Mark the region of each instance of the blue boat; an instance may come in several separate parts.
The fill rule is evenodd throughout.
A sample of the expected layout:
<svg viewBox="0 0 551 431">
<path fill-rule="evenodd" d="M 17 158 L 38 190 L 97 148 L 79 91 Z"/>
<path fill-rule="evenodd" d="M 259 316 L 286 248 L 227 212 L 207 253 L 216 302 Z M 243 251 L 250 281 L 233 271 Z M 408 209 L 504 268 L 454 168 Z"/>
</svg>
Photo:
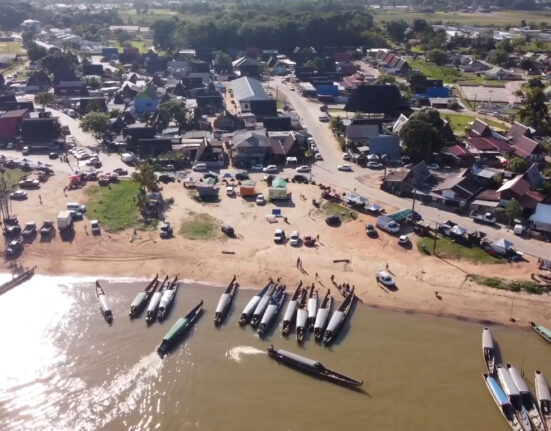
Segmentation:
<svg viewBox="0 0 551 431">
<path fill-rule="evenodd" d="M 483 377 L 487 387 L 500 411 L 512 430 L 515 431 L 523 431 L 523 429 L 515 414 L 515 412 L 510 402 L 508 397 L 494 377 L 488 375 L 488 374 L 482 373 Z"/>
</svg>

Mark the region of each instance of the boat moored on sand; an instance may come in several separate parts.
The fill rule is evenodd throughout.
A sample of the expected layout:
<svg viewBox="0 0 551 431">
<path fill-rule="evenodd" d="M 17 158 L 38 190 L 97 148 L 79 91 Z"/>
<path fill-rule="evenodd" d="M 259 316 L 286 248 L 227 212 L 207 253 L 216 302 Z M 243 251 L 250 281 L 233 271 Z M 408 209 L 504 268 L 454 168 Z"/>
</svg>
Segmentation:
<svg viewBox="0 0 551 431">
<path fill-rule="evenodd" d="M 112 323 L 113 318 L 112 311 L 105 294 L 103 289 L 98 281 L 96 279 L 96 294 L 99 308 L 101 312 L 105 319 L 108 323 Z"/>
<path fill-rule="evenodd" d="M 225 290 L 222 294 L 219 300 L 215 311 L 215 315 L 214 322 L 215 326 L 220 326 L 223 322 L 227 314 L 236 292 L 239 286 L 236 280 L 235 274 L 233 278 Z"/>
<path fill-rule="evenodd" d="M 363 382 L 328 369 L 318 361 L 307 358 L 298 354 L 283 350 L 277 350 L 272 346 L 268 348 L 268 355 L 275 360 L 298 370 L 343 386 L 356 387 L 362 386 Z"/>
<path fill-rule="evenodd" d="M 292 324 L 297 308 L 298 304 L 298 300 L 301 294 L 302 284 L 302 280 L 299 284 L 287 306 L 283 319 L 282 326 L 282 335 L 286 337 L 288 336 L 292 328 Z"/>
<path fill-rule="evenodd" d="M 314 336 L 316 341 L 320 343 L 323 339 L 324 332 L 326 327 L 329 316 L 331 310 L 333 298 L 330 294 L 329 288 L 327 292 L 321 303 L 317 313 L 316 318 L 314 325 Z"/>
<path fill-rule="evenodd" d="M 159 286 L 157 290 L 152 294 L 146 310 L 146 322 L 151 325 L 155 320 L 157 316 L 157 311 L 163 294 L 167 286 L 168 280 L 168 276 L 166 276 L 163 282 Z"/>
<path fill-rule="evenodd" d="M 549 385 L 545 377 L 541 371 L 537 370 L 535 373 L 535 379 L 536 397 L 539 409 L 543 422 L 547 429 L 551 431 L 551 394 L 550 390 Z"/>
<path fill-rule="evenodd" d="M 486 385 L 501 413 L 507 422 L 510 428 L 514 431 L 524 431 L 518 420 L 509 399 L 495 378 L 483 373 L 482 375 Z"/>
<path fill-rule="evenodd" d="M 166 318 L 171 307 L 174 301 L 175 296 L 179 286 L 178 281 L 178 276 L 175 276 L 173 280 L 170 284 L 165 290 L 160 300 L 159 307 L 157 315 L 158 320 L 162 321 Z"/>
<path fill-rule="evenodd" d="M 307 320 L 308 316 L 307 307 L 307 289 L 302 289 L 300 297 L 298 301 L 298 308 L 296 316 L 296 333 L 297 343 L 301 344 L 303 343 L 307 327 Z"/>
<path fill-rule="evenodd" d="M 158 348 L 157 351 L 160 356 L 166 355 L 170 349 L 172 349 L 184 334 L 190 329 L 202 312 L 203 300 L 198 304 L 184 317 L 179 318 L 164 336 L 161 344 Z"/>
<path fill-rule="evenodd" d="M 266 310 L 258 327 L 257 333 L 261 338 L 265 335 L 272 323 L 279 313 L 286 298 L 288 293 L 284 292 L 286 286 L 283 286 L 272 298 Z"/>
<path fill-rule="evenodd" d="M 493 375 L 495 371 L 496 355 L 496 348 L 494 340 L 491 331 L 487 328 L 483 328 L 482 335 L 482 350 L 485 363 L 487 369 L 490 375 Z"/>
<path fill-rule="evenodd" d="M 250 320 L 258 304 L 262 298 L 273 284 L 273 280 L 270 280 L 267 285 L 259 292 L 251 298 L 243 310 L 239 321 L 239 325 L 242 326 L 246 325 Z"/>
<path fill-rule="evenodd" d="M 129 315 L 131 319 L 139 316 L 139 315 L 143 310 L 148 300 L 156 288 L 158 281 L 158 275 L 156 275 L 152 281 L 145 287 L 145 289 L 137 294 L 130 306 L 130 310 Z"/>
<path fill-rule="evenodd" d="M 343 301 L 338 308 L 333 314 L 327 326 L 323 339 L 323 343 L 326 345 L 330 345 L 341 330 L 344 323 L 350 311 L 356 297 L 354 293 L 354 286 L 350 292 Z"/>
</svg>

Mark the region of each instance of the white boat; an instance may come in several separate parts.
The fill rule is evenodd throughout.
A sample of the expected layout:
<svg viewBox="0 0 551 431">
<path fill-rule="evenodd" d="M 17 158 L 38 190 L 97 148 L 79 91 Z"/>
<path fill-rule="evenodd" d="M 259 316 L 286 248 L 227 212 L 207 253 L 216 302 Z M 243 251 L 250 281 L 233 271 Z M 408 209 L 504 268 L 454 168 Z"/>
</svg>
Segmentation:
<svg viewBox="0 0 551 431">
<path fill-rule="evenodd" d="M 239 285 L 236 280 L 235 274 L 230 283 L 222 294 L 218 302 L 215 312 L 215 316 L 214 320 L 215 326 L 220 326 L 225 318 L 232 302 L 234 296 L 237 290 Z"/>
<path fill-rule="evenodd" d="M 500 411 L 507 422 L 510 428 L 514 431 L 522 431 L 523 429 L 518 420 L 515 414 L 512 406 L 509 399 L 495 379 L 487 374 L 482 374 L 487 387 L 490 392 Z"/>
<path fill-rule="evenodd" d="M 272 323 L 273 319 L 277 316 L 280 311 L 283 304 L 287 296 L 287 293 L 285 293 L 283 288 L 278 291 L 271 300 L 263 316 L 258 328 L 257 332 L 260 337 L 264 336 Z"/>
<path fill-rule="evenodd" d="M 108 323 L 111 324 L 113 317 L 111 308 L 109 304 L 106 296 L 103 289 L 99 283 L 99 281 L 96 281 L 96 294 L 99 308 L 102 314 Z"/>
<path fill-rule="evenodd" d="M 541 414 L 544 424 L 547 430 L 551 431 L 551 395 L 548 383 L 545 377 L 541 371 L 537 370 L 535 373 L 535 380 L 536 396 L 538 404 L 539 410 Z"/>
<path fill-rule="evenodd" d="M 341 329 L 344 322 L 348 315 L 355 300 L 354 286 L 351 291 L 333 314 L 330 319 L 328 324 L 324 335 L 323 342 L 326 346 L 327 345 L 331 344 Z"/>
<path fill-rule="evenodd" d="M 287 306 L 283 319 L 282 326 L 282 336 L 288 336 L 292 328 L 292 324 L 298 305 L 298 301 L 300 297 L 301 293 L 302 285 L 302 280 L 299 284 Z"/>
<path fill-rule="evenodd" d="M 264 313 L 274 293 L 277 286 L 276 284 L 272 284 L 261 298 L 252 315 L 251 324 L 254 328 L 258 327 Z"/>
<path fill-rule="evenodd" d="M 545 431 L 545 427 L 531 392 L 525 380 L 517 368 L 510 364 L 507 364 L 506 366 L 520 394 L 521 400 L 523 407 L 527 413 L 534 429 L 538 431 Z"/>
<path fill-rule="evenodd" d="M 178 288 L 178 278 L 176 275 L 174 279 L 170 284 L 164 291 L 160 301 L 159 306 L 157 317 L 160 321 L 164 320 L 167 316 L 169 310 L 172 305 L 174 299 Z"/>
<path fill-rule="evenodd" d="M 300 345 L 301 344 L 303 343 L 305 334 L 306 332 L 308 315 L 307 310 L 303 308 L 299 308 L 297 311 L 297 321 L 296 323 L 297 341 Z"/>
<path fill-rule="evenodd" d="M 240 318 L 239 323 L 242 326 L 246 325 L 250 319 L 252 314 L 265 293 L 273 283 L 270 279 L 268 284 L 259 292 L 254 296 L 249 301 L 243 310 Z"/>
<path fill-rule="evenodd" d="M 316 317 L 314 325 L 314 337 L 317 342 L 321 342 L 323 339 L 323 337 L 329 316 L 331 311 L 333 299 L 330 294 L 329 289 L 319 308 Z"/>
<path fill-rule="evenodd" d="M 166 276 L 165 280 L 162 282 L 157 291 L 155 291 L 152 295 L 146 310 L 146 321 L 149 325 L 154 322 L 157 316 L 157 313 L 160 302 L 168 281 L 168 276 Z"/>
<path fill-rule="evenodd" d="M 495 359 L 496 352 L 495 343 L 491 332 L 488 328 L 484 328 L 482 332 L 482 350 L 485 363 L 488 371 L 490 375 L 493 375 L 495 371 L 495 367 L 496 357 Z"/>
<path fill-rule="evenodd" d="M 501 365 L 497 365 L 496 369 L 499 381 L 505 393 L 508 397 L 518 419 L 522 427 L 525 431 L 531 431 L 532 429 L 528 415 L 522 404 L 520 393 L 511 376 L 507 368 L 505 368 Z"/>
<path fill-rule="evenodd" d="M 312 285 L 309 297 L 307 306 L 308 314 L 308 328 L 313 331 L 318 308 L 318 296 L 317 289 L 314 288 L 314 285 Z"/>
</svg>

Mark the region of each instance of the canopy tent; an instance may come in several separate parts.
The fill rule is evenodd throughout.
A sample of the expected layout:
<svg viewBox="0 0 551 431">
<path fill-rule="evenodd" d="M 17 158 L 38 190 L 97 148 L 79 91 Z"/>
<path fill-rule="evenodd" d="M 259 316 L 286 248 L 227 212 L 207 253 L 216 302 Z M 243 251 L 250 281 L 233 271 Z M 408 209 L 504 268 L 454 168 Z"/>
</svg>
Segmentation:
<svg viewBox="0 0 551 431">
<path fill-rule="evenodd" d="M 491 243 L 491 246 L 494 251 L 499 254 L 505 255 L 509 252 L 508 251 L 512 249 L 514 244 L 511 242 L 503 238 L 501 238 Z"/>
<path fill-rule="evenodd" d="M 269 189 L 269 196 L 270 200 L 285 199 L 289 198 L 287 191 L 287 182 L 283 179 L 278 177 L 272 181 L 272 185 Z"/>
<path fill-rule="evenodd" d="M 344 198 L 345 202 L 352 205 L 360 206 L 364 206 L 368 204 L 368 199 L 358 194 L 346 194 Z"/>
</svg>

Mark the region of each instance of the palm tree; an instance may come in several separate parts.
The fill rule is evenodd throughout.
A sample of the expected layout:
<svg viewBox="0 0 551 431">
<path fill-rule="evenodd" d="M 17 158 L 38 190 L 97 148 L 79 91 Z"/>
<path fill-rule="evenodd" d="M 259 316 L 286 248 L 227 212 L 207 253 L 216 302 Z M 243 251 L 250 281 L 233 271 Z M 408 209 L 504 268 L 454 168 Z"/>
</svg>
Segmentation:
<svg viewBox="0 0 551 431">
<path fill-rule="evenodd" d="M 53 103 L 54 99 L 55 99 L 54 94 L 47 92 L 41 92 L 35 95 L 35 102 L 41 105 L 42 105 L 42 109 L 44 109 L 46 105 Z"/>
<path fill-rule="evenodd" d="M 156 187 L 156 177 L 152 168 L 150 164 L 146 162 L 142 162 L 138 167 L 132 175 L 132 179 L 140 185 L 140 189 L 145 192 L 145 190 L 153 191 Z"/>
<path fill-rule="evenodd" d="M 331 122 L 330 126 L 334 133 L 336 132 L 338 136 L 339 135 L 343 132 L 344 132 L 344 124 L 341 117 L 337 116 L 331 120 Z"/>
</svg>

